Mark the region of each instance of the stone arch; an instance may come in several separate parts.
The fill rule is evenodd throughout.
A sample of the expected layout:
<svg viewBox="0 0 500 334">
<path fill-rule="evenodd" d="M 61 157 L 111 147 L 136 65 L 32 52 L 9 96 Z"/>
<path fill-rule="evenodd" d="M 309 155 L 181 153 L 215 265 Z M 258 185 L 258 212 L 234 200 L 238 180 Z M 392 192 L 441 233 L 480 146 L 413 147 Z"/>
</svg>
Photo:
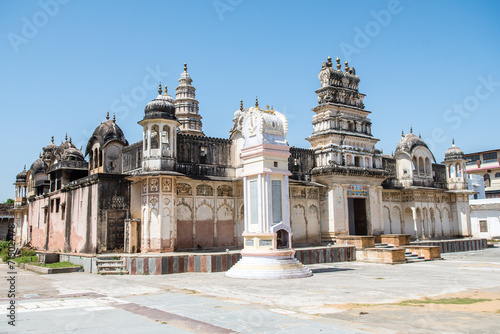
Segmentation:
<svg viewBox="0 0 500 334">
<path fill-rule="evenodd" d="M 431 208 L 429 209 L 430 223 L 430 235 L 431 237 L 435 237 L 436 235 L 436 226 L 435 213 L 433 208 Z"/>
<path fill-rule="evenodd" d="M 435 219 L 436 219 L 436 232 L 437 236 L 444 236 L 442 221 L 442 213 L 440 209 L 438 208 L 436 208 L 436 212 L 437 212 Z"/>
<path fill-rule="evenodd" d="M 152 126 L 151 131 L 150 139 L 151 143 L 151 149 L 158 149 L 160 144 L 159 143 L 161 139 L 160 136 L 159 126 L 155 124 L 155 125 Z"/>
<path fill-rule="evenodd" d="M 315 205 L 310 205 L 306 216 L 307 228 L 307 242 L 311 243 L 315 243 L 320 242 L 320 226 L 319 211 L 317 206 Z"/>
<path fill-rule="evenodd" d="M 384 228 L 384 233 L 387 234 L 392 234 L 391 218 L 390 211 L 389 207 L 385 206 L 383 206 L 383 210 Z"/>
<path fill-rule="evenodd" d="M 422 211 L 422 236 L 424 237 L 428 237 L 430 236 L 429 221 L 428 211 L 427 208 L 423 208 Z"/>
<path fill-rule="evenodd" d="M 446 208 L 444 208 L 442 214 L 442 222 L 443 236 L 452 236 L 453 234 L 453 232 L 451 218 L 449 210 Z"/>
<path fill-rule="evenodd" d="M 235 220 L 234 209 L 227 203 L 222 203 L 217 209 L 216 235 L 217 246 L 230 246 L 234 245 L 235 227 Z"/>
<path fill-rule="evenodd" d="M 404 233 L 415 237 L 413 212 L 411 208 L 406 208 L 404 211 Z"/>
<path fill-rule="evenodd" d="M 420 207 L 417 207 L 415 216 L 417 225 L 416 237 L 419 238 L 422 234 L 422 211 Z"/>
<path fill-rule="evenodd" d="M 161 221 L 161 246 L 162 250 L 167 248 L 171 248 L 172 246 L 172 221 L 171 212 L 170 208 L 166 207 L 163 207 Z"/>
<path fill-rule="evenodd" d="M 142 246 L 143 249 L 148 249 L 150 244 L 150 225 L 147 207 L 142 210 L 142 237 L 143 241 Z"/>
<path fill-rule="evenodd" d="M 195 218 L 195 227 L 194 244 L 197 248 L 210 247 L 214 247 L 214 209 L 207 201 L 203 201 L 196 207 Z"/>
<path fill-rule="evenodd" d="M 293 236 L 294 242 L 300 243 L 302 242 L 306 242 L 307 238 L 307 228 L 306 211 L 304 206 L 300 204 L 296 204 L 298 205 L 293 206 L 291 216 L 291 227 L 293 232 Z"/>
<path fill-rule="evenodd" d="M 157 209 L 151 209 L 150 212 L 150 217 L 149 222 L 150 220 L 149 229 L 150 249 L 155 250 L 160 250 L 161 230 L 161 226 L 160 217 Z"/>
<path fill-rule="evenodd" d="M 392 223 L 392 232 L 390 233 L 398 233 L 395 231 L 397 231 L 402 234 L 404 234 L 404 227 L 402 217 L 401 210 L 398 206 L 394 206 L 393 208 Z"/>
<path fill-rule="evenodd" d="M 193 212 L 192 208 L 188 204 L 184 202 L 177 203 L 177 248 L 189 248 L 193 247 Z"/>
<path fill-rule="evenodd" d="M 427 156 L 425 159 L 425 168 L 426 176 L 430 176 L 431 174 L 431 165 L 430 160 Z"/>
</svg>

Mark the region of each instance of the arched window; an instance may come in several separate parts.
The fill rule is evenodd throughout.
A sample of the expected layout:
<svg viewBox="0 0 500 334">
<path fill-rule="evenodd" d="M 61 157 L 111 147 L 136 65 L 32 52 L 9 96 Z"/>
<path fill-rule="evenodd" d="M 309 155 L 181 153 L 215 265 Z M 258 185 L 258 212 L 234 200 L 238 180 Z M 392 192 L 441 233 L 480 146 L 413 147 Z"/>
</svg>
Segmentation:
<svg viewBox="0 0 500 334">
<path fill-rule="evenodd" d="M 94 169 L 98 167 L 99 157 L 98 153 L 98 149 L 96 147 L 94 150 L 94 162 L 93 167 Z"/>
<path fill-rule="evenodd" d="M 462 173 L 461 168 L 459 164 L 456 164 L 456 175 L 457 177 L 461 177 L 462 175 Z"/>
<path fill-rule="evenodd" d="M 159 139 L 160 141 L 159 134 L 159 130 L 157 125 L 155 125 L 152 127 L 151 134 L 151 149 L 158 149 L 159 147 Z"/>
<path fill-rule="evenodd" d="M 163 128 L 162 135 L 162 146 L 168 148 L 169 146 L 169 128 L 166 124 Z"/>
<path fill-rule="evenodd" d="M 451 178 L 455 177 L 455 173 L 454 166 L 452 165 L 450 165 L 449 170 L 449 177 Z"/>
<path fill-rule="evenodd" d="M 413 157 L 412 164 L 414 174 L 418 173 L 417 172 L 417 161 L 416 157 Z"/>
<path fill-rule="evenodd" d="M 419 168 L 419 174 L 421 175 L 425 175 L 425 172 L 424 161 L 422 157 L 421 156 L 418 160 Z"/>
<path fill-rule="evenodd" d="M 100 148 L 99 150 L 99 167 L 102 167 L 103 165 L 103 152 Z"/>
<path fill-rule="evenodd" d="M 500 178 L 500 173 L 496 173 L 495 176 L 495 178 Z"/>
<path fill-rule="evenodd" d="M 93 152 L 91 152 L 93 151 L 89 152 L 89 169 L 92 170 L 93 168 L 93 162 L 94 164 L 93 157 Z"/>
<path fill-rule="evenodd" d="M 486 174 L 483 176 L 484 182 L 485 187 L 490 187 L 491 183 L 490 184 L 491 180 L 490 182 L 490 175 L 488 174 Z"/>
<path fill-rule="evenodd" d="M 430 160 L 427 156 L 427 158 L 425 158 L 425 172 L 427 176 L 430 176 L 431 174 L 431 165 Z"/>
<path fill-rule="evenodd" d="M 148 134 L 147 129 L 145 126 L 143 133 L 144 150 L 147 150 L 148 148 Z"/>
</svg>

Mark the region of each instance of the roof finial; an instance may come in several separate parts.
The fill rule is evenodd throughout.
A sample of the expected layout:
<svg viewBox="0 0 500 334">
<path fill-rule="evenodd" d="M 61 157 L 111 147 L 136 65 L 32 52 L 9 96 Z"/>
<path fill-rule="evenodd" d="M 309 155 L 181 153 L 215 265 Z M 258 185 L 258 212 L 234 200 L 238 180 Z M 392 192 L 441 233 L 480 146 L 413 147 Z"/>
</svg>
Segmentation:
<svg viewBox="0 0 500 334">
<path fill-rule="evenodd" d="M 69 139 L 70 144 L 72 144 L 72 140 L 71 135 Z"/>
<path fill-rule="evenodd" d="M 52 136 L 51 139 L 51 143 L 54 143 L 54 136 Z"/>
<path fill-rule="evenodd" d="M 419 138 L 422 139 L 421 134 L 419 131 Z"/>
<path fill-rule="evenodd" d="M 39 158 L 42 158 L 42 153 L 39 153 Z"/>
<path fill-rule="evenodd" d="M 160 81 L 158 91 L 159 95 L 163 94 L 162 93 L 162 86 Z"/>
<path fill-rule="evenodd" d="M 274 114 L 274 109 L 272 105 L 271 108 L 271 113 Z"/>
<path fill-rule="evenodd" d="M 391 156 L 394 156 L 394 151 L 391 151 Z"/>
<path fill-rule="evenodd" d="M 341 68 L 340 60 L 338 56 L 336 59 L 337 65 L 336 64 L 337 70 L 338 70 L 342 69 Z"/>
<path fill-rule="evenodd" d="M 117 122 L 116 121 L 116 117 L 114 112 L 113 114 L 113 123 Z"/>
<path fill-rule="evenodd" d="M 411 125 L 410 130 L 411 135 L 413 133 L 413 129 Z"/>
<path fill-rule="evenodd" d="M 243 100 L 240 100 L 240 110 L 243 110 Z"/>
<path fill-rule="evenodd" d="M 454 138 L 452 138 L 452 144 L 454 147 L 455 143 Z"/>
<path fill-rule="evenodd" d="M 349 61 L 345 61 L 345 68 L 344 68 L 347 73 L 349 69 L 348 62 Z"/>
<path fill-rule="evenodd" d="M 404 136 L 404 130 L 402 130 L 402 134 L 401 134 L 403 138 Z"/>
<path fill-rule="evenodd" d="M 328 66 L 331 67 L 332 67 L 332 60 L 330 56 L 329 55 L 327 59 L 328 61 Z"/>
<path fill-rule="evenodd" d="M 269 114 L 270 112 L 269 105 L 266 105 L 266 110 Z"/>
<path fill-rule="evenodd" d="M 164 90 L 164 95 L 168 95 L 167 90 L 167 85 L 165 85 Z"/>
<path fill-rule="evenodd" d="M 24 171 L 26 171 L 26 163 L 24 166 Z"/>
<path fill-rule="evenodd" d="M 184 63 L 184 71 L 187 71 L 187 63 Z"/>
<path fill-rule="evenodd" d="M 258 96 L 257 98 L 256 96 L 255 103 L 255 107 L 259 108 Z"/>
<path fill-rule="evenodd" d="M 68 140 L 68 136 L 66 132 L 65 138 L 66 142 Z"/>
<path fill-rule="evenodd" d="M 108 109 L 106 116 L 106 120 L 109 120 L 109 111 Z"/>
</svg>

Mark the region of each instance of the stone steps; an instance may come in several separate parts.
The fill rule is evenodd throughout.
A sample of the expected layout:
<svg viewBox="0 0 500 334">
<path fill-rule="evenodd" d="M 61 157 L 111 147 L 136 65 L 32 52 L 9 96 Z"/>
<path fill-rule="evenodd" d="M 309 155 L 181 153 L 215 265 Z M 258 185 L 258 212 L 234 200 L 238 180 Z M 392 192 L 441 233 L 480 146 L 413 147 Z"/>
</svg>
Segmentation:
<svg viewBox="0 0 500 334">
<path fill-rule="evenodd" d="M 424 258 L 424 257 L 418 255 L 407 250 L 405 250 L 405 262 L 408 263 L 418 262 L 429 261 L 429 260 Z M 390 244 L 384 244 L 380 243 L 375 245 L 375 248 L 386 248 L 390 249 L 391 248 L 395 248 L 395 246 Z"/>
<path fill-rule="evenodd" d="M 113 257 L 98 257 L 96 261 L 97 268 L 98 270 L 98 274 L 105 275 L 114 275 L 127 274 L 129 273 L 126 268 L 124 259 L 121 256 L 118 260 Z"/>
</svg>

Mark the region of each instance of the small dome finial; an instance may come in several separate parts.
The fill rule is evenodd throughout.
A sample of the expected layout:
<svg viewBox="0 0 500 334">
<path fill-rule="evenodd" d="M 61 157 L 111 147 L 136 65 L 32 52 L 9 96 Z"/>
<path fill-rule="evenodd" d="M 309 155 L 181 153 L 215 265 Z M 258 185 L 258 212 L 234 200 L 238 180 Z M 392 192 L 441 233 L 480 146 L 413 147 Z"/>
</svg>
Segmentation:
<svg viewBox="0 0 500 334">
<path fill-rule="evenodd" d="M 328 63 L 328 66 L 331 67 L 332 67 L 332 59 L 329 55 L 327 59 Z"/>
<path fill-rule="evenodd" d="M 266 105 L 266 111 L 269 113 L 270 112 L 269 105 Z"/>
<path fill-rule="evenodd" d="M 116 117 L 114 112 L 113 114 L 113 123 L 117 122 L 116 121 Z"/>
<path fill-rule="evenodd" d="M 243 110 L 243 100 L 240 100 L 240 110 Z"/>
<path fill-rule="evenodd" d="M 184 71 L 187 72 L 187 63 L 184 63 Z"/>
<path fill-rule="evenodd" d="M 349 69 L 348 62 L 349 61 L 345 61 L 345 68 L 344 68 L 347 73 Z"/>
<path fill-rule="evenodd" d="M 72 140 L 71 135 L 69 139 L 70 144 L 72 144 Z"/>
<path fill-rule="evenodd" d="M 404 130 L 402 130 L 401 136 L 404 137 Z"/>
<path fill-rule="evenodd" d="M 163 94 L 162 93 L 162 86 L 160 81 L 158 91 L 159 95 Z"/>
<path fill-rule="evenodd" d="M 256 96 L 255 103 L 255 107 L 259 108 L 258 96 L 257 98 Z"/>
<path fill-rule="evenodd" d="M 452 140 L 452 145 L 455 146 L 455 142 L 453 137 Z"/>
<path fill-rule="evenodd" d="M 164 90 L 164 95 L 168 95 L 167 90 L 168 92 L 167 88 L 167 85 L 165 85 Z"/>
<path fill-rule="evenodd" d="M 411 125 L 410 129 L 410 133 L 413 134 L 413 129 Z"/>
<path fill-rule="evenodd" d="M 271 113 L 274 114 L 274 109 L 272 105 L 271 108 Z"/>
<path fill-rule="evenodd" d="M 52 136 L 51 139 L 51 143 L 54 143 L 54 136 Z"/>
<path fill-rule="evenodd" d="M 106 116 L 106 120 L 109 120 L 109 111 L 108 109 Z"/>
<path fill-rule="evenodd" d="M 342 69 L 341 68 L 340 60 L 338 56 L 336 59 L 337 65 L 336 64 L 337 70 L 338 70 Z"/>
<path fill-rule="evenodd" d="M 419 131 L 419 138 L 422 139 L 421 134 Z"/>
<path fill-rule="evenodd" d="M 65 138 L 66 142 L 68 140 L 68 136 L 66 132 Z"/>
</svg>

